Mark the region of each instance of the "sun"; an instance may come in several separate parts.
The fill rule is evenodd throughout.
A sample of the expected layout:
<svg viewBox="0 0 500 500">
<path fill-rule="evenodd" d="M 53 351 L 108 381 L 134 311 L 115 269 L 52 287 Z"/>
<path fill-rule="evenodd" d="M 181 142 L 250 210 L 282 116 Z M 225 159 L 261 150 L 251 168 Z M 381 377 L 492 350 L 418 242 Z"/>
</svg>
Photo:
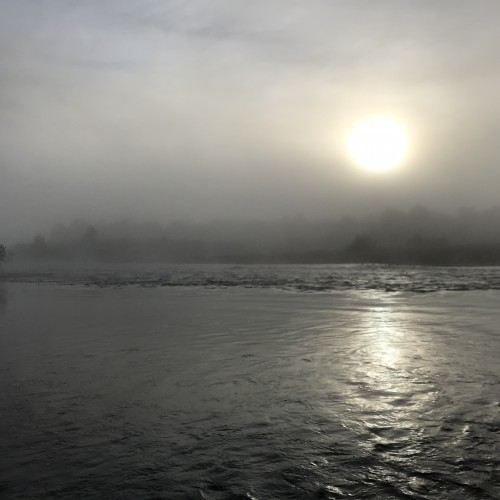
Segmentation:
<svg viewBox="0 0 500 500">
<path fill-rule="evenodd" d="M 402 125 L 393 119 L 385 117 L 371 117 L 360 122 L 350 131 L 347 143 L 349 152 L 354 161 L 362 167 L 371 171 L 384 171 L 392 169 L 400 165 L 407 155 L 408 145 L 407 135 Z"/>
</svg>

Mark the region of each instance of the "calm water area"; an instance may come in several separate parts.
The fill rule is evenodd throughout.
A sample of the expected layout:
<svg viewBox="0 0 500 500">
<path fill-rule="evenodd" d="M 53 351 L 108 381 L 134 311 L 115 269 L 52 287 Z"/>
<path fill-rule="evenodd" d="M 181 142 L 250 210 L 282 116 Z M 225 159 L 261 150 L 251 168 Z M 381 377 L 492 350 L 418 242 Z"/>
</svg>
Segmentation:
<svg viewBox="0 0 500 500">
<path fill-rule="evenodd" d="M 7 265 L 0 272 L 0 498 L 213 499 L 500 499 L 500 268 L 401 268 L 370 266 L 169 266 L 22 269 Z"/>
</svg>

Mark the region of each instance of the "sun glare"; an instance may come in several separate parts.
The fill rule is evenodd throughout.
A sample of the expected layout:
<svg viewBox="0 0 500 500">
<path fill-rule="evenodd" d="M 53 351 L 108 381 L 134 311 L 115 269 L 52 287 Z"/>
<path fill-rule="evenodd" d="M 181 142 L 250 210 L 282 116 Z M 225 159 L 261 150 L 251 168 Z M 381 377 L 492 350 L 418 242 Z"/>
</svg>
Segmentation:
<svg viewBox="0 0 500 500">
<path fill-rule="evenodd" d="M 365 169 L 372 171 L 383 171 L 391 169 L 399 165 L 404 159 L 407 153 L 408 146 L 406 133 L 401 125 L 396 121 L 389 118 L 381 117 L 374 117 L 362 121 L 355 126 L 348 135 L 348 148 L 351 156 L 355 162 Z"/>
</svg>

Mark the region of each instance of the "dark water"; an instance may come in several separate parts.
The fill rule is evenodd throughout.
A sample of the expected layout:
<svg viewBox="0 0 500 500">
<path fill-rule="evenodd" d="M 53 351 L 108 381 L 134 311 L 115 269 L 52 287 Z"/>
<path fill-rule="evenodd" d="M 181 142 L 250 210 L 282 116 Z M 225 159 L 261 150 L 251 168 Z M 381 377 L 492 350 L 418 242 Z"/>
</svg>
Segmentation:
<svg viewBox="0 0 500 500">
<path fill-rule="evenodd" d="M 87 286 L 94 277 L 72 281 L 58 277 L 44 284 L 0 282 L 0 412 L 1 420 L 0 497 L 9 498 L 321 499 L 362 498 L 465 499 L 500 499 L 500 290 L 438 291 L 428 294 L 351 289 L 310 294 L 288 289 L 197 286 L 153 287 L 121 286 L 130 280 L 114 271 L 120 287 Z M 472 282 L 479 283 L 488 270 L 482 269 Z M 304 268 L 297 269 L 297 277 L 305 274 Z"/>
<path fill-rule="evenodd" d="M 45 264 L 31 265 L 10 263 L 0 270 L 0 281 L 7 282 L 46 283 L 108 287 L 138 286 L 147 287 L 172 287 L 179 286 L 225 288 L 232 287 L 259 288 L 272 288 L 302 291 L 358 290 L 409 291 L 422 293 L 440 290 L 500 290 L 500 267 L 439 267 L 372 265 L 168 265 L 149 264 L 83 265 L 53 265 Z"/>
</svg>

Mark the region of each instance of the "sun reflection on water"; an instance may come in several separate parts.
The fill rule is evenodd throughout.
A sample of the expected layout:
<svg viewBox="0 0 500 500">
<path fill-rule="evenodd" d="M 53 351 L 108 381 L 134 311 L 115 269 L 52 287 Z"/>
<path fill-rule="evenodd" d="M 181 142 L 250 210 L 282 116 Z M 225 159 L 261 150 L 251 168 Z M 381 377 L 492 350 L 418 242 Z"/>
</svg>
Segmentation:
<svg viewBox="0 0 500 500">
<path fill-rule="evenodd" d="M 365 307 L 359 319 L 359 330 L 352 342 L 358 346 L 351 373 L 357 380 L 356 388 L 350 391 L 350 398 L 354 411 L 360 418 L 361 429 L 368 429 L 371 433 L 373 429 L 392 429 L 383 431 L 384 437 L 378 430 L 374 436 L 377 441 L 394 440 L 401 443 L 407 438 L 415 439 L 417 415 L 431 404 L 435 397 L 435 392 L 432 382 L 421 378 L 420 373 L 425 347 L 418 339 L 421 335 L 416 320 L 412 313 L 400 307 L 397 298 L 371 297 L 370 304 Z"/>
<path fill-rule="evenodd" d="M 401 361 L 401 352 L 400 344 L 404 333 L 402 328 L 401 321 L 396 319 L 393 311 L 386 306 L 375 308 L 369 311 L 370 315 L 366 317 L 367 325 L 366 325 L 370 340 L 367 346 L 370 356 L 373 362 L 371 363 L 374 370 L 378 370 L 382 367 L 394 369 L 397 369 Z"/>
</svg>

